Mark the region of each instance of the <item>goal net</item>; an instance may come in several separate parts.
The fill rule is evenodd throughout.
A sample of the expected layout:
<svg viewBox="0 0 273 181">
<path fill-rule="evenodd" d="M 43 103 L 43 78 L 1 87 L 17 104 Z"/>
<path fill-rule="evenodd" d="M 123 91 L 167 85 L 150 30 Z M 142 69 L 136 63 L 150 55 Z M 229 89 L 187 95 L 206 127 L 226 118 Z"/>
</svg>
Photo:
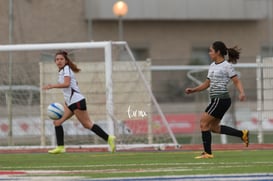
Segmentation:
<svg viewBox="0 0 273 181">
<path fill-rule="evenodd" d="M 1 72 L 5 77 L 5 81 L 2 82 L 0 88 L 2 98 L 8 111 L 0 121 L 2 126 L 5 125 L 9 128 L 0 134 L 3 145 L 21 145 L 26 146 L 30 145 L 53 146 L 56 144 L 54 127 L 51 120 L 47 117 L 46 112 L 47 106 L 53 102 L 65 103 L 60 89 L 53 89 L 45 91 L 41 90 L 42 86 L 48 84 L 57 82 L 58 76 L 58 70 L 54 62 L 54 55 L 59 50 L 66 50 L 71 60 L 75 62 L 81 70 L 76 76 L 81 91 L 86 98 L 88 112 L 92 121 L 101 126 L 104 130 L 110 134 L 114 134 L 117 138 L 117 150 L 148 147 L 157 148 L 164 146 L 178 146 L 177 141 L 170 127 L 153 94 L 151 87 L 151 75 L 150 64 L 152 63 L 147 60 L 135 60 L 134 56 L 126 42 L 83 42 L 79 43 L 30 44 L 20 45 L 6 45 L 0 46 L 0 52 L 6 60 Z M 84 128 L 76 118 L 72 118 L 63 123 L 65 134 L 65 145 L 68 147 L 94 147 L 107 148 L 106 143 L 92 132 Z"/>
<path fill-rule="evenodd" d="M 256 61 L 258 66 L 257 69 L 257 103 L 258 125 L 257 129 L 258 133 L 258 142 L 260 143 L 264 143 L 264 133 L 267 132 L 271 132 L 270 126 L 267 126 L 268 122 L 272 122 L 273 116 L 273 75 L 272 71 L 273 67 L 273 58 L 271 57 L 263 57 L 265 58 L 258 57 Z"/>
</svg>

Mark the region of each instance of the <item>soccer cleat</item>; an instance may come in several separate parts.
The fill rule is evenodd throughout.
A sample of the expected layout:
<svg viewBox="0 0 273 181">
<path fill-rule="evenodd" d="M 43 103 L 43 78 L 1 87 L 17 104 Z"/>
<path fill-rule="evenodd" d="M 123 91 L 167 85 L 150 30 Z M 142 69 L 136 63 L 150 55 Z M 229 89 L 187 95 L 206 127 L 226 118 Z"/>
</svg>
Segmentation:
<svg viewBox="0 0 273 181">
<path fill-rule="evenodd" d="M 195 159 L 210 159 L 215 157 L 211 154 L 209 154 L 205 152 L 203 152 L 203 154 L 202 152 L 200 156 L 196 156 Z"/>
<path fill-rule="evenodd" d="M 116 150 L 116 142 L 115 144 L 116 137 L 111 135 L 108 137 L 108 142 L 110 149 L 111 152 L 115 152 Z"/>
<path fill-rule="evenodd" d="M 66 151 L 64 147 L 65 146 L 57 146 L 56 148 L 48 151 L 48 153 L 52 154 L 56 154 L 65 153 Z"/>
<path fill-rule="evenodd" d="M 244 142 L 246 147 L 248 147 L 249 143 L 249 130 L 242 130 L 243 135 L 242 136 L 241 138 L 243 142 Z"/>
</svg>

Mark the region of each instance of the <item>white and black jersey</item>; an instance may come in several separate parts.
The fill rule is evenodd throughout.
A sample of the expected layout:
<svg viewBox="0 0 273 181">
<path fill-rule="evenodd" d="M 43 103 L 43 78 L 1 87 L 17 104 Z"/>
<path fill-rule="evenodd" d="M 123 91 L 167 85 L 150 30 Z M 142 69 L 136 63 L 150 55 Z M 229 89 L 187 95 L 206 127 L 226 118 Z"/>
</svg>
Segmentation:
<svg viewBox="0 0 273 181">
<path fill-rule="evenodd" d="M 207 78 L 210 80 L 210 89 L 209 94 L 211 99 L 214 98 L 229 98 L 229 94 L 227 88 L 228 82 L 229 84 L 230 79 L 237 75 L 234 68 L 233 68 L 232 64 L 231 64 L 225 60 L 225 61 L 222 62 L 217 64 L 217 63 L 214 62 L 210 65 Z"/>
<path fill-rule="evenodd" d="M 68 76 L 69 78 L 70 76 L 70 86 L 66 88 L 63 88 L 63 93 L 65 101 L 67 105 L 68 106 L 69 106 L 74 103 L 78 102 L 83 99 L 84 99 L 84 97 L 80 92 L 80 90 L 77 84 L 74 73 L 68 65 L 65 65 L 59 72 L 59 77 L 58 82 L 60 83 L 64 83 L 64 77 Z"/>
</svg>

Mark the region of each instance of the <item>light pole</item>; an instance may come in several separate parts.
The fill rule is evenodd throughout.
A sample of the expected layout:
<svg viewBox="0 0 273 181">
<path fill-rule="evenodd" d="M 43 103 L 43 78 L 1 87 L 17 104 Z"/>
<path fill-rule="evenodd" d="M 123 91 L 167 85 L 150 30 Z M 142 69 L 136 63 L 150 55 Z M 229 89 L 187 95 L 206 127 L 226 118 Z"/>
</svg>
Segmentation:
<svg viewBox="0 0 273 181">
<path fill-rule="evenodd" d="M 9 74 L 8 75 L 9 83 L 9 87 L 7 100 L 8 108 L 8 117 L 9 123 L 8 138 L 8 142 L 9 146 L 13 145 L 13 128 L 12 123 L 13 125 L 12 112 L 13 108 L 12 103 L 12 79 L 13 71 L 12 67 L 13 63 L 13 59 L 12 52 L 9 52 L 9 65 L 8 70 Z M 14 4 L 13 0 L 9 0 L 9 44 L 13 44 L 13 33 L 14 29 L 13 28 L 14 18 L 14 14 L 13 10 Z"/>
<path fill-rule="evenodd" d="M 268 19 L 268 33 L 269 31 L 268 36 L 269 44 L 268 51 L 269 49 L 268 53 L 268 56 L 271 57 L 273 56 L 273 52 L 272 47 L 273 49 L 273 44 L 272 29 L 272 0 L 268 0 L 268 15 L 267 13 Z"/>
<path fill-rule="evenodd" d="M 117 16 L 119 21 L 118 22 L 118 27 L 119 37 L 119 41 L 123 41 L 123 22 L 122 17 L 126 15 L 128 11 L 128 7 L 126 3 L 124 1 L 120 0 L 121 1 L 117 1 L 113 6 L 113 11 L 114 15 L 116 15 Z"/>
</svg>

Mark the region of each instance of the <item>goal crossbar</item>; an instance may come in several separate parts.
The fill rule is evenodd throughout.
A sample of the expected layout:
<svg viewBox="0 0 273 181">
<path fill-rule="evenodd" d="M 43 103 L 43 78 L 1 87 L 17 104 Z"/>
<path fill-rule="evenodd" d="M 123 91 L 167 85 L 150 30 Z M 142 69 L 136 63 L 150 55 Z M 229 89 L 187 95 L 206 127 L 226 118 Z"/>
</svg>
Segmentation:
<svg viewBox="0 0 273 181">
<path fill-rule="evenodd" d="M 111 45 L 111 42 L 109 41 L 103 41 L 101 42 L 85 42 L 59 43 L 51 43 L 33 44 L 23 44 L 5 45 L 0 45 L 0 52 L 17 51 L 28 51 L 43 50 L 47 50 L 66 49 L 71 49 L 90 48 L 104 48 L 109 45 Z M 121 44 L 126 44 L 126 42 L 121 42 Z"/>
</svg>

